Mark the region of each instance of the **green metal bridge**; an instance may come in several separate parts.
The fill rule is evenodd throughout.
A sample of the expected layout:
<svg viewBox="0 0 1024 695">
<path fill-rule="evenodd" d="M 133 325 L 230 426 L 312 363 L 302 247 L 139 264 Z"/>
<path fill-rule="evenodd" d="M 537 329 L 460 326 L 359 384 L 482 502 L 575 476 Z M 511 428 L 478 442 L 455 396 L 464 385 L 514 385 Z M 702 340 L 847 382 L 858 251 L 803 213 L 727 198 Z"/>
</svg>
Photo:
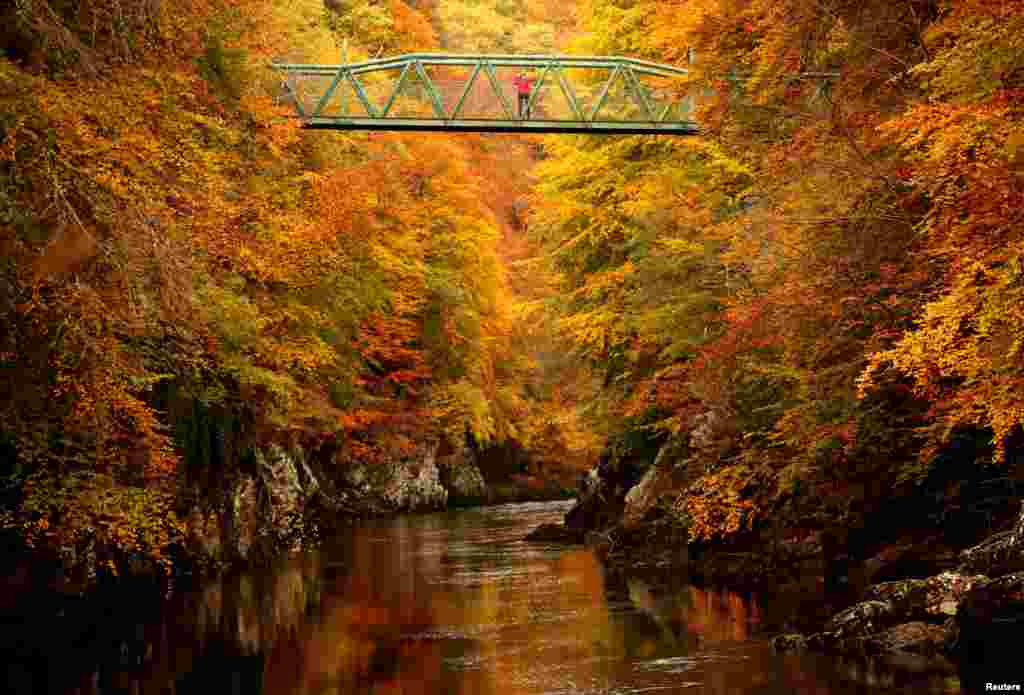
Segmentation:
<svg viewBox="0 0 1024 695">
<path fill-rule="evenodd" d="M 687 86 L 687 69 L 628 58 L 542 55 L 463 55 L 419 53 L 339 65 L 273 63 L 272 67 L 283 74 L 283 91 L 306 128 L 343 130 L 659 134 L 694 135 L 700 130 L 691 117 L 696 101 L 703 93 Z M 514 77 L 524 71 L 535 80 L 524 112 L 521 116 Z"/>
</svg>

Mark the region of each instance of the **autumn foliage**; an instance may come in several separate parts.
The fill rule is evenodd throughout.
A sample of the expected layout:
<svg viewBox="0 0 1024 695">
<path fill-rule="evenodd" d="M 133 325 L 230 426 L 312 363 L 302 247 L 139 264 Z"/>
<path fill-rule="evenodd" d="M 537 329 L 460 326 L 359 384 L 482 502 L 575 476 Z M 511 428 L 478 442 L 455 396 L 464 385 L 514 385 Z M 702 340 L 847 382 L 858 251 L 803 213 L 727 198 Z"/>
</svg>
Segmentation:
<svg viewBox="0 0 1024 695">
<path fill-rule="evenodd" d="M 572 49 L 594 54 L 627 54 L 689 66 L 704 137 L 685 141 L 636 137 L 622 140 L 552 139 L 537 173 L 537 210 L 531 224 L 558 275 L 564 299 L 552 312 L 575 351 L 604 373 L 604 420 L 612 431 L 650 431 L 690 443 L 684 463 L 701 479 L 679 495 L 676 507 L 696 538 L 728 537 L 770 519 L 801 517 L 813 524 L 841 520 L 903 493 L 934 470 L 958 436 L 987 441 L 990 460 L 1009 465 L 1024 422 L 1022 343 L 1022 110 L 1021 2 L 807 2 L 803 0 L 698 0 L 628 3 L 592 0 L 580 7 L 582 37 Z"/>
<path fill-rule="evenodd" d="M 248 442 L 287 437 L 370 463 L 411 452 L 426 436 L 487 446 L 516 441 L 547 465 L 585 466 L 601 443 L 680 440 L 695 483 L 675 494 L 674 510 L 698 539 L 727 538 L 787 514 L 835 522 L 930 475 L 959 436 L 971 436 L 990 461 L 1012 463 L 1024 424 L 1024 239 L 1024 133 L 1024 3 L 959 0 L 587 0 L 582 3 L 329 0 L 184 0 L 126 3 L 19 2 L 0 12 L 0 499 L 2 527 L 64 555 L 104 546 L 111 569 L 136 556 L 166 563 L 185 530 L 178 490 L 190 465 L 207 465 L 196 418 L 217 416 Z M 269 61 L 336 63 L 345 46 L 350 59 L 428 49 L 624 55 L 687 66 L 703 134 L 697 138 L 556 136 L 532 143 L 509 137 L 303 133 Z"/>
<path fill-rule="evenodd" d="M 485 447 L 514 438 L 527 447 L 544 429 L 524 390 L 535 365 L 513 345 L 513 298 L 499 254 L 518 192 L 499 184 L 512 156 L 529 163 L 527 146 L 508 139 L 362 134 L 302 135 L 269 62 L 273 59 L 336 63 L 346 41 L 350 57 L 436 48 L 432 7 L 400 2 L 184 0 L 133 4 L 133 14 L 110 2 L 18 4 L 4 15 L 6 57 L 0 58 L 0 441 L 3 456 L 4 528 L 17 529 L 30 542 L 65 554 L 104 547 L 102 563 L 113 570 L 134 556 L 169 563 L 168 554 L 183 538 L 185 505 L 175 492 L 197 467 L 212 465 L 201 418 L 220 417 L 217 437 L 247 437 L 249 446 L 274 437 L 330 445 L 339 457 L 373 462 L 414 450 L 418 441 L 441 437 Z"/>
</svg>

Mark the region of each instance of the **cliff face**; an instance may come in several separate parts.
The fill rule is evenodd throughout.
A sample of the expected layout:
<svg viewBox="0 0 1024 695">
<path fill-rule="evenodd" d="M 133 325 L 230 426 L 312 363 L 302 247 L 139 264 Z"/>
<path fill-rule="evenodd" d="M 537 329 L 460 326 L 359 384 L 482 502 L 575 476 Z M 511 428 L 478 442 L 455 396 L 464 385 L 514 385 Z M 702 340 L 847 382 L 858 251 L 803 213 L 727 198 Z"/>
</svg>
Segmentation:
<svg viewBox="0 0 1024 695">
<path fill-rule="evenodd" d="M 412 450 L 370 463 L 351 458 L 331 446 L 271 443 L 256 448 L 229 467 L 204 492 L 194 486 L 181 492 L 188 497 L 186 553 L 200 563 L 256 562 L 300 550 L 314 543 L 328 527 L 359 516 L 446 509 L 453 502 L 471 503 L 485 500 L 487 491 L 471 452 L 460 455 L 439 456 L 440 443 L 427 439 Z"/>
</svg>

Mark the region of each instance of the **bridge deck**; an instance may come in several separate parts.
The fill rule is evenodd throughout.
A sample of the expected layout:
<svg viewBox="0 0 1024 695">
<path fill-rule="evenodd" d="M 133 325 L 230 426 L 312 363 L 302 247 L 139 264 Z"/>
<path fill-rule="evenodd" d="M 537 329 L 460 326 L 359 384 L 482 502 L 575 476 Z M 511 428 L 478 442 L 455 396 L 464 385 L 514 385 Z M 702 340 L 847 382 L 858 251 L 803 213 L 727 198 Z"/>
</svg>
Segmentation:
<svg viewBox="0 0 1024 695">
<path fill-rule="evenodd" d="M 620 134 L 695 135 L 701 131 L 695 122 L 670 123 L 619 122 L 599 121 L 529 120 L 420 119 L 408 118 L 329 118 L 320 117 L 303 119 L 303 128 L 321 130 L 367 130 L 408 132 L 412 131 L 429 132 L 475 132 L 535 134 L 556 133 L 595 134 L 599 133 Z"/>
</svg>

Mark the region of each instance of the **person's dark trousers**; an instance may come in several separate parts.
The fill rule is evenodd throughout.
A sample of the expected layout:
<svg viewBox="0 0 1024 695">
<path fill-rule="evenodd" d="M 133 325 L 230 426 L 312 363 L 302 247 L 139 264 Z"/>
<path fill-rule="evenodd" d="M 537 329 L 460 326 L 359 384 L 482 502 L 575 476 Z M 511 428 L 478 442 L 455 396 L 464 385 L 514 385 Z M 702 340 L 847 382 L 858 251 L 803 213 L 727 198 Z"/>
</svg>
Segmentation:
<svg viewBox="0 0 1024 695">
<path fill-rule="evenodd" d="M 528 108 L 529 106 L 529 94 L 518 94 L 519 116 L 522 119 L 529 119 L 529 114 Z"/>
</svg>

